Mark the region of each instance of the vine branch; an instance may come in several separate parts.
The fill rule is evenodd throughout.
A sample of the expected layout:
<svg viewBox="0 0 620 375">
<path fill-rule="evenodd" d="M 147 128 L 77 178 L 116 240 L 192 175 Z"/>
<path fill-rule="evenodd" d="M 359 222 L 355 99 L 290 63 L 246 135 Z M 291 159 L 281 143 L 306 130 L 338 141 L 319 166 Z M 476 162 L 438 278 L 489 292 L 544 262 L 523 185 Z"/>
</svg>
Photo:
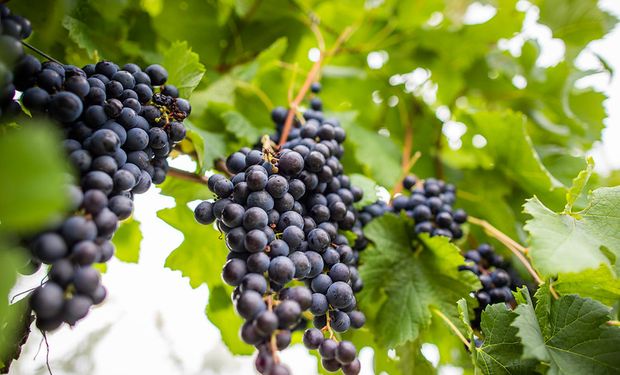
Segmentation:
<svg viewBox="0 0 620 375">
<path fill-rule="evenodd" d="M 474 218 L 476 217 L 468 216 L 468 221 L 472 224 L 482 227 L 487 234 L 495 238 L 501 242 L 506 246 L 514 249 L 518 251 L 523 254 L 528 254 L 527 248 L 526 248 L 518 243 L 495 227 L 487 221 L 482 219 Z"/>
<path fill-rule="evenodd" d="M 21 41 L 21 44 L 30 49 L 36 53 L 47 59 L 55 62 L 59 64 L 64 65 L 63 63 L 56 59 L 39 49 L 35 47 L 24 41 Z"/>
<path fill-rule="evenodd" d="M 326 326 L 322 328 L 323 333 L 324 332 L 328 332 L 329 336 L 329 338 L 337 342 L 339 341 L 335 335 L 333 330 L 331 327 L 331 319 L 329 314 L 330 313 L 326 314 Z"/>
<path fill-rule="evenodd" d="M 308 73 L 304 82 L 298 93 L 295 97 L 292 102 L 289 103 L 289 110 L 284 125 L 281 138 L 278 145 L 280 148 L 286 143 L 292 126 L 293 120 L 299 106 L 306 95 L 311 85 L 316 79 L 323 63 L 326 58 L 333 55 L 337 52 L 344 41 L 349 38 L 353 31 L 353 27 L 347 27 L 338 38 L 331 50 L 327 52 L 321 50 L 319 58 L 317 59 Z"/>
<path fill-rule="evenodd" d="M 437 137 L 435 141 L 435 148 L 434 165 L 437 178 L 444 180 L 444 169 L 443 164 L 441 158 L 441 153 L 443 145 L 442 142 L 442 131 L 440 127 Z"/>
<path fill-rule="evenodd" d="M 422 155 L 420 151 L 416 151 L 406 162 L 396 183 L 392 190 L 392 198 L 396 194 L 401 192 L 403 188 L 402 183 L 403 179 L 408 175 L 411 169 L 415 165 Z"/>
<path fill-rule="evenodd" d="M 200 175 L 180 169 L 172 167 L 170 167 L 168 171 L 168 175 L 181 179 L 202 184 L 208 184 L 208 177 Z"/>
<path fill-rule="evenodd" d="M 280 361 L 279 357 L 277 354 L 277 346 L 276 337 L 275 333 L 272 333 L 269 342 L 269 347 L 272 354 L 272 358 L 274 359 L 274 362 L 279 363 Z M 273 311 L 273 305 L 274 303 L 273 298 L 271 294 L 269 294 L 266 299 L 269 311 Z"/>
<path fill-rule="evenodd" d="M 433 313 L 443 320 L 455 334 L 465 345 L 468 349 L 472 346 L 471 345 L 470 341 L 466 338 L 464 336 L 460 331 L 448 317 L 436 308 L 431 308 L 431 312 Z"/>
<path fill-rule="evenodd" d="M 392 197 L 402 191 L 403 187 L 401 182 L 409 172 L 410 168 L 412 167 L 411 156 L 413 145 L 413 128 L 409 114 L 404 105 L 399 106 L 399 112 L 401 121 L 405 126 L 405 135 L 403 143 L 403 147 L 401 161 L 401 173 L 392 190 Z"/>
<path fill-rule="evenodd" d="M 525 256 L 527 253 L 527 249 L 515 241 L 485 220 L 484 220 L 469 216 L 467 221 L 473 224 L 482 227 L 485 233 L 500 241 L 503 244 L 514 254 L 525 267 L 532 276 L 538 285 L 544 284 L 544 282 L 533 267 L 529 261 Z M 558 298 L 554 291 L 551 288 L 554 297 Z"/>
</svg>

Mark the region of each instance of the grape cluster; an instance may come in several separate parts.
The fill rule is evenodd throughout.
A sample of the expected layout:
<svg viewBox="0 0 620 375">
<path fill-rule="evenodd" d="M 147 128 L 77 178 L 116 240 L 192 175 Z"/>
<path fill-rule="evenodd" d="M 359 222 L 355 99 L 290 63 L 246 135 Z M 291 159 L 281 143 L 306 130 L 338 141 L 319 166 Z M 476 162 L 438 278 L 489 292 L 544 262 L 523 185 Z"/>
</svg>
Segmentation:
<svg viewBox="0 0 620 375">
<path fill-rule="evenodd" d="M 16 63 L 21 61 L 25 57 L 21 40 L 29 37 L 32 31 L 31 23 L 25 18 L 18 15 L 12 14 L 9 8 L 0 3 L 0 116 L 7 117 L 21 112 L 19 105 L 14 99 L 15 93 L 15 86 L 13 83 L 13 76 L 12 69 Z"/>
<path fill-rule="evenodd" d="M 359 224 L 362 228 L 372 220 L 389 212 L 395 213 L 404 212 L 415 221 L 415 234 L 427 233 L 431 236 L 444 236 L 453 239 L 460 239 L 464 235 L 460 225 L 467 221 L 467 213 L 461 209 L 452 209 L 456 198 L 456 186 L 434 178 L 430 178 L 423 181 L 418 181 L 415 176 L 408 176 L 402 181 L 403 187 L 411 193 L 407 195 L 398 195 L 393 198 L 391 206 L 382 201 L 378 201 L 362 208 L 358 216 Z M 368 243 L 362 238 L 359 243 L 363 248 Z"/>
<path fill-rule="evenodd" d="M 467 251 L 464 256 L 469 263 L 459 267 L 459 270 L 465 270 L 470 271 L 477 275 L 482 285 L 482 289 L 474 292 L 479 305 L 475 310 L 475 316 L 471 323 L 473 327 L 479 329 L 480 325 L 481 312 L 487 305 L 491 304 L 504 302 L 509 305 L 514 305 L 515 301 L 512 291 L 522 284 L 515 277 L 511 277 L 512 270 L 502 256 L 496 253 L 491 245 L 487 244 L 482 244 L 476 249 Z"/>
<path fill-rule="evenodd" d="M 460 239 L 464 235 L 461 226 L 467 219 L 467 213 L 461 209 L 452 209 L 456 196 L 456 190 L 454 186 L 434 178 L 430 178 L 424 181 L 418 181 L 415 176 L 406 176 L 402 182 L 403 186 L 411 194 L 407 195 L 398 195 L 393 198 L 391 206 L 383 201 L 377 201 L 362 208 L 358 215 L 358 219 L 354 226 L 353 231 L 357 236 L 353 248 L 358 252 L 363 250 L 368 246 L 369 242 L 364 236 L 363 228 L 372 220 L 389 212 L 396 213 L 403 211 L 415 221 L 415 234 L 427 233 L 431 236 L 443 236 L 453 239 Z"/>
<path fill-rule="evenodd" d="M 160 65 L 152 65 L 143 70 L 135 64 L 127 64 L 121 68 L 112 62 L 103 61 L 80 68 L 51 61 L 42 62 L 30 55 L 25 55 L 16 63 L 13 76 L 15 88 L 22 92 L 21 103 L 33 116 L 51 118 L 65 133 L 64 148 L 79 177 L 77 182 L 69 187 L 71 205 L 69 214 L 46 231 L 24 241 L 34 257 L 31 262 L 50 264 L 49 280 L 33 292 L 30 299 L 31 306 L 37 317 L 37 326 L 43 330 L 54 330 L 64 322 L 73 325 L 88 313 L 91 306 L 102 302 L 106 295 L 106 290 L 101 284 L 100 275 L 92 264 L 106 262 L 113 256 L 114 247 L 110 240 L 117 228 L 119 220 L 127 219 L 133 212 L 133 196 L 147 191 L 151 184 L 164 182 L 168 168 L 167 158 L 174 145 L 185 137 L 184 119 L 192 111 L 186 99 L 178 98 L 178 89 L 171 85 L 165 85 L 169 74 Z"/>
<path fill-rule="evenodd" d="M 410 195 L 400 195 L 393 198 L 392 205 L 392 210 L 397 213 L 403 211 L 415 221 L 415 234 L 427 233 L 431 236 L 444 236 L 453 239 L 460 239 L 464 235 L 460 225 L 467 221 L 467 213 L 461 209 L 452 209 L 456 199 L 456 187 L 439 179 L 431 178 L 419 182 L 415 177 L 410 175 L 403 180 L 403 187 L 411 193 Z"/>
<path fill-rule="evenodd" d="M 218 198 L 215 202 L 204 201 L 197 206 L 195 213 L 197 221 L 204 224 L 214 223 L 223 232 L 230 252 L 222 273 L 225 282 L 236 287 L 233 296 L 237 312 L 246 320 L 239 333 L 245 342 L 257 346 L 258 354 L 255 364 L 258 371 L 264 374 L 288 374 L 289 370 L 277 360 L 275 351 L 285 349 L 290 343 L 292 330 L 303 330 L 307 322 L 302 315 L 306 310 L 313 315 L 314 328 L 305 331 L 303 341 L 308 348 L 320 350 L 324 369 L 331 371 L 343 370 L 347 374 L 359 374 L 360 368 L 355 346 L 349 341 L 336 342 L 334 333 L 361 327 L 365 321 L 364 314 L 356 310 L 355 293 L 363 288 L 356 266 L 357 258 L 347 239 L 339 230 L 350 230 L 355 224 L 357 217 L 353 204 L 362 198 L 362 190 L 351 185 L 348 176 L 344 175 L 340 159 L 346 134 L 337 120 L 323 118 L 320 100 L 315 96 L 311 101 L 311 108 L 304 112 L 305 124 L 295 123 L 287 140 L 278 152 L 274 152 L 270 141 L 260 150 L 246 148 L 229 156 L 226 161 L 227 168 L 233 175 L 230 179 L 216 174 L 209 178 L 208 185 Z M 279 140 L 288 111 L 284 108 L 275 108 L 271 114 L 279 132 L 272 139 Z"/>
</svg>

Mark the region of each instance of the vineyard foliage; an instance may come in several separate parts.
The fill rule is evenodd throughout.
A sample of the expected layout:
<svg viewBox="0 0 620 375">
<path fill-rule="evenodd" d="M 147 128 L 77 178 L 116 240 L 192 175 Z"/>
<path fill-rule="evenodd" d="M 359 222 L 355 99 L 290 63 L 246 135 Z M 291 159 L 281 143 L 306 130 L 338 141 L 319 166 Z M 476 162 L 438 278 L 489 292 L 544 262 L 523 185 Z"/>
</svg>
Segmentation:
<svg viewBox="0 0 620 375">
<path fill-rule="evenodd" d="M 445 0 L 441 1 L 199 0 L 53 0 L 37 2 L 13 0 L 10 8 L 31 20 L 34 32 L 27 41 L 60 61 L 80 66 L 100 60 L 164 65 L 170 80 L 192 104 L 192 114 L 185 122 L 188 134 L 171 156 L 189 155 L 196 163 L 196 174 L 212 173 L 226 156 L 275 132 L 269 113 L 275 106 L 287 104 L 302 85 L 321 50 L 343 43 L 320 69 L 321 97 L 330 116 L 338 117 L 347 133 L 342 164 L 354 183 L 367 193 L 358 207 L 375 201 L 378 186 L 392 191 L 404 177 L 403 166 L 417 151 L 421 155 L 410 171 L 420 178 L 439 177 L 457 186 L 457 207 L 495 227 L 495 232 L 474 224 L 464 225 L 465 239 L 452 243 L 445 238 L 414 235 L 412 218 L 391 213 L 372 221 L 364 230 L 372 245 L 362 253 L 360 271 L 366 285 L 357 299 L 368 320 L 365 328 L 343 335 L 359 347 L 373 347 L 375 371 L 393 374 L 432 373 L 438 370 L 421 353 L 422 344 L 433 343 L 439 348 L 440 364 L 462 367 L 466 373 L 499 374 L 544 373 L 555 374 L 620 374 L 620 329 L 617 325 L 620 291 L 620 173 L 597 174 L 588 155 L 600 138 L 607 115 L 604 109 L 605 94 L 578 83 L 593 74 L 612 74 L 607 63 L 598 57 L 597 69 L 584 71 L 575 64 L 590 42 L 605 37 L 618 20 L 597 6 L 597 0 Z M 0 131 L 0 291 L 6 296 L 16 281 L 15 266 L 24 262 L 15 235 L 34 232 L 66 206 L 62 186 L 70 169 L 62 155 L 60 137 L 49 123 L 4 124 Z M 159 211 L 157 216 L 184 235 L 184 242 L 169 255 L 164 266 L 182 273 L 194 289 L 206 283 L 210 292 L 205 315 L 220 330 L 225 345 L 233 354 L 248 355 L 254 351 L 237 336 L 242 320 L 234 311 L 230 297 L 233 290 L 219 276 L 228 252 L 217 229 L 196 224 L 189 202 L 215 198 L 205 185 L 171 176 L 159 188 L 177 204 Z M 477 304 L 469 293 L 481 287 L 474 274 L 457 270 L 465 262 L 461 253 L 488 241 L 517 268 L 527 285 L 517 292 L 514 311 L 496 303 L 482 313 L 481 332 L 470 329 L 469 321 Z M 12 351 L 25 305 L 9 304 L 0 302 L 0 351 Z M 141 235 L 138 221 L 124 221 L 114 239 L 120 260 L 137 263 Z M 540 287 L 494 234 L 500 231 L 525 247 L 527 257 L 542 279 Z M 548 64 L 548 46 L 525 32 L 533 27 L 543 28 L 563 50 L 563 58 Z M 471 343 L 466 349 L 445 320 Z M 475 21 L 472 9 L 490 17 Z M 298 332 L 292 341 L 302 342 Z"/>
</svg>

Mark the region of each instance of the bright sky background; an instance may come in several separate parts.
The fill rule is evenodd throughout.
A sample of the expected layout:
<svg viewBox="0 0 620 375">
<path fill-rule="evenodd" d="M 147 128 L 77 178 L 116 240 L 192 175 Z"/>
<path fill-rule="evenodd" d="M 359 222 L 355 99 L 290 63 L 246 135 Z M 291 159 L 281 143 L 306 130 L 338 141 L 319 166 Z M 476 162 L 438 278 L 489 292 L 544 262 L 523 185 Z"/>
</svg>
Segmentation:
<svg viewBox="0 0 620 375">
<path fill-rule="evenodd" d="M 65 326 L 49 336 L 51 366 L 55 375 L 72 374 L 111 375 L 138 374 L 229 375 L 254 373 L 252 357 L 233 357 L 222 343 L 217 329 L 208 321 L 204 312 L 209 292 L 205 285 L 193 290 L 180 273 L 171 271 L 163 267 L 166 257 L 182 240 L 182 235 L 156 217 L 156 210 L 173 206 L 173 199 L 159 195 L 159 189 L 152 188 L 146 194 L 135 196 L 135 216 L 140 222 L 144 234 L 139 264 L 127 264 L 112 259 L 102 280 L 108 291 L 108 298 L 104 304 L 91 311 L 89 316 L 72 329 Z M 600 74 L 581 83 L 591 85 L 610 94 L 605 106 L 609 115 L 601 144 L 593 152 L 599 171 L 604 172 L 612 168 L 620 168 L 620 106 L 611 104 L 620 102 L 620 79 Z M 620 28 L 617 27 L 606 39 L 591 44 L 578 60 L 579 66 L 585 68 L 597 68 L 593 52 L 603 56 L 615 70 L 620 70 Z M 45 346 L 37 330 L 31 334 L 19 361 L 13 364 L 10 374 L 45 374 Z M 524 34 L 539 39 L 543 47 L 542 64 L 555 64 L 562 52 L 562 45 L 551 39 L 550 31 L 545 27 L 535 24 L 536 12 L 529 12 Z M 284 351 L 282 355 L 284 362 L 290 364 L 296 375 L 317 374 L 316 362 L 301 345 Z M 41 273 L 23 279 L 14 291 L 22 291 L 38 283 L 42 277 Z M 361 354 L 363 375 L 373 374 L 370 364 L 372 351 L 365 348 Z M 620 2 L 616 0 L 602 0 L 601 5 L 620 17 Z M 474 7 L 468 16 L 472 22 L 485 18 L 485 7 Z M 518 51 L 523 36 L 519 36 L 507 44 L 507 48 Z M 428 348 L 428 359 L 437 359 L 432 347 Z M 459 374 L 457 369 L 443 369 L 442 373 Z"/>
</svg>

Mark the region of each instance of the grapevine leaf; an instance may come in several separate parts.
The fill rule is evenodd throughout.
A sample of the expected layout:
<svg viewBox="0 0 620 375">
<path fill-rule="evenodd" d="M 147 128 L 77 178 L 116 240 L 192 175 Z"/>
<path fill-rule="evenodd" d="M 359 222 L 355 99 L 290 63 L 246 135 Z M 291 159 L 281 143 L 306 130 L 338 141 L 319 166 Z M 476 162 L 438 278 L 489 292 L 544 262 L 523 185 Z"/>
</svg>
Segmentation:
<svg viewBox="0 0 620 375">
<path fill-rule="evenodd" d="M 16 265 L 17 264 L 16 260 L 19 260 L 20 253 L 19 249 L 12 250 L 6 249 L 6 243 L 1 243 L 3 250 L 0 254 L 0 277 L 0 292 L 2 296 L 7 296 L 17 280 Z M 8 298 L 2 298 L 0 301 L 0 317 L 7 315 L 8 303 Z"/>
<path fill-rule="evenodd" d="M 176 229 L 184 233 L 184 242 L 172 252 L 166 260 L 165 266 L 173 270 L 181 271 L 184 277 L 189 277 L 190 284 L 194 289 L 207 282 L 212 276 L 216 267 L 212 264 L 218 261 L 212 248 L 211 247 L 222 242 L 217 236 L 211 238 L 212 244 L 204 239 L 205 233 L 205 228 L 199 224 L 195 222 L 192 212 L 188 207 L 178 206 L 177 207 L 164 209 L 158 212 L 158 217 Z"/>
<path fill-rule="evenodd" d="M 137 263 L 139 258 L 140 250 L 140 246 L 143 236 L 140 227 L 140 223 L 132 217 L 121 223 L 121 224 L 113 238 L 113 242 L 116 248 L 115 257 L 124 262 Z"/>
<path fill-rule="evenodd" d="M 540 12 L 540 22 L 550 27 L 555 37 L 563 39 L 569 46 L 580 50 L 593 40 L 602 38 L 604 34 L 613 28 L 615 20 L 612 16 L 604 12 L 598 8 L 596 0 L 547 0 L 541 3 Z"/>
<path fill-rule="evenodd" d="M 352 341 L 360 351 L 364 347 L 369 347 L 373 348 L 373 357 L 374 373 L 377 374 L 389 373 L 391 375 L 426 374 L 435 374 L 436 372 L 431 362 L 425 358 L 421 351 L 422 344 L 426 341 L 419 340 L 408 342 L 391 350 L 376 341 L 376 337 L 369 329 L 363 328 L 360 330 L 355 330 L 349 331 L 343 335 L 343 339 Z M 329 374 L 329 372 L 323 371 L 322 373 Z"/>
<path fill-rule="evenodd" d="M 520 303 L 516 310 L 517 316 L 514 320 L 518 318 L 512 328 L 518 328 L 518 335 L 521 339 L 524 345 L 523 352 L 523 358 L 532 358 L 548 362 L 550 358 L 545 346 L 545 341 L 541 326 L 538 321 L 537 312 L 542 316 L 547 316 L 544 312 L 548 305 L 541 306 L 535 311 L 531 298 L 527 290 L 520 290 L 519 295 L 521 296 L 518 300 Z"/>
<path fill-rule="evenodd" d="M 194 289 L 206 282 L 210 290 L 209 303 L 206 309 L 207 315 L 211 322 L 217 326 L 225 343 L 234 354 L 249 354 L 247 345 L 243 344 L 238 335 L 238 329 L 242 323 L 241 318 L 235 314 L 230 297 L 231 289 L 223 283 L 220 276 L 222 267 L 226 260 L 227 250 L 219 232 L 212 227 L 204 226 L 195 222 L 192 212 L 187 206 L 176 206 L 178 207 L 162 210 L 157 214 L 160 218 L 177 229 L 182 231 L 184 235 L 184 242 L 170 254 L 165 263 L 166 268 L 181 271 L 184 276 L 189 277 L 190 284 Z"/>
<path fill-rule="evenodd" d="M 235 10 L 237 14 L 241 17 L 245 17 L 251 10 L 254 5 L 255 1 L 249 0 L 237 0 L 233 3 L 235 3 Z"/>
<path fill-rule="evenodd" d="M 11 361 L 19 356 L 22 341 L 27 337 L 29 332 L 28 328 L 31 322 L 30 311 L 28 307 L 28 298 L 25 298 L 18 302 L 13 304 L 9 304 L 9 299 L 5 297 L 0 302 L 0 373 L 4 373 L 4 370 L 8 369 Z M 16 265 L 25 264 L 26 260 L 24 256 L 25 252 L 20 248 L 9 249 L 3 241 L 0 245 L 0 272 L 0 295 L 7 296 L 17 280 Z"/>
<path fill-rule="evenodd" d="M 162 194 L 170 196 L 174 198 L 178 206 L 184 206 L 188 203 L 197 200 L 205 200 L 213 198 L 215 197 L 205 184 L 201 184 L 174 177 L 168 176 L 164 182 L 158 186 L 161 190 Z"/>
<path fill-rule="evenodd" d="M 63 26 L 67 29 L 69 33 L 69 37 L 80 47 L 86 50 L 87 54 L 91 58 L 95 57 L 97 53 L 96 42 L 92 40 L 89 34 L 89 27 L 83 22 L 73 17 L 66 15 L 62 22 Z"/>
<path fill-rule="evenodd" d="M 348 134 L 347 140 L 353 147 L 353 151 L 356 161 L 361 167 L 365 174 L 370 176 L 381 185 L 389 186 L 393 186 L 400 175 L 400 152 L 397 146 L 391 139 L 353 124 L 353 119 L 347 118 L 342 124 Z M 368 150 L 380 150 L 380 152 L 374 152 L 370 158 Z"/>
<path fill-rule="evenodd" d="M 177 41 L 167 48 L 164 54 L 163 65 L 169 73 L 169 77 L 168 82 L 176 86 L 179 90 L 180 97 L 189 99 L 193 91 L 200 83 L 205 72 L 205 68 L 200 62 L 198 54 L 193 51 L 186 41 Z"/>
<path fill-rule="evenodd" d="M 493 170 L 501 174 L 507 179 L 519 186 L 525 191 L 542 195 L 549 194 L 556 189 L 563 188 L 562 184 L 550 174 L 541 161 L 526 130 L 526 117 L 520 113 L 505 110 L 500 112 L 478 112 L 462 120 L 467 122 L 468 130 L 461 140 L 464 144 L 473 145 L 473 136 L 480 135 L 488 142 L 484 147 L 480 148 L 469 146 L 464 154 L 454 151 L 445 151 L 452 166 L 475 169 Z"/>
<path fill-rule="evenodd" d="M 248 64 L 238 67 L 233 73 L 237 80 L 250 81 L 259 77 L 271 69 L 278 66 L 278 62 L 286 50 L 288 44 L 285 36 L 274 41 L 269 47 L 259 53 L 255 60 Z"/>
<path fill-rule="evenodd" d="M 517 335 L 517 328 L 510 326 L 517 316 L 503 304 L 495 304 L 489 306 L 482 312 L 481 321 L 481 328 L 484 335 L 484 342 L 482 346 L 475 349 L 474 358 L 476 367 L 482 374 L 531 374 L 537 362 L 532 360 L 522 360 L 521 355 L 523 347 Z"/>
<path fill-rule="evenodd" d="M 212 198 L 212 193 L 203 185 L 169 177 L 161 186 L 164 194 L 171 195 L 176 198 L 177 206 L 159 211 L 158 216 L 167 223 L 184 234 L 183 243 L 171 253 L 166 260 L 165 266 L 173 270 L 180 271 L 184 276 L 189 278 L 190 285 L 195 289 L 206 282 L 210 292 L 208 305 L 205 311 L 209 319 L 221 332 L 223 341 L 234 354 L 251 354 L 252 348 L 242 342 L 238 335 L 238 330 L 243 320 L 234 311 L 230 297 L 232 288 L 224 284 L 220 276 L 222 267 L 226 261 L 228 251 L 220 233 L 212 226 L 204 226 L 196 222 L 192 210 L 187 206 L 188 202 L 198 199 Z"/>
<path fill-rule="evenodd" d="M 161 210 L 157 215 L 168 224 L 184 234 L 184 242 L 170 254 L 166 260 L 165 266 L 173 270 L 177 270 L 190 279 L 190 285 L 194 288 L 215 279 L 213 275 L 219 275 L 219 271 L 214 273 L 211 267 L 217 268 L 218 261 L 217 254 L 212 248 L 221 250 L 223 243 L 215 235 L 213 241 L 206 241 L 202 238 L 207 234 L 212 235 L 211 231 L 205 231 L 205 227 L 195 221 L 192 210 L 186 204 L 193 200 L 210 198 L 211 194 L 205 186 L 175 178 L 168 177 L 161 186 L 163 194 L 174 196 L 177 203 L 175 207 Z"/>
<path fill-rule="evenodd" d="M 567 202 L 563 213 L 570 213 L 575 203 L 578 198 L 582 193 L 585 187 L 593 172 L 594 166 L 594 161 L 592 157 L 587 158 L 587 165 L 586 169 L 581 171 L 576 178 L 573 179 L 572 185 L 568 190 L 566 194 L 566 200 Z"/>
<path fill-rule="evenodd" d="M 589 206 L 580 212 L 570 214 L 554 212 L 543 205 L 537 197 L 529 199 L 524 206 L 526 213 L 533 217 L 525 224 L 525 230 L 530 233 L 531 254 L 534 264 L 543 275 L 550 276 L 560 273 L 578 272 L 587 269 L 597 269 L 601 263 L 611 266 L 614 262 L 617 274 L 619 265 L 613 258 L 618 259 L 620 255 L 620 186 L 611 188 L 601 188 L 594 190 L 589 199 Z"/>
<path fill-rule="evenodd" d="M 20 231 L 31 230 L 46 223 L 65 208 L 67 201 L 65 173 L 67 169 L 57 134 L 53 131 L 51 126 L 45 126 L 41 124 L 29 123 L 24 128 L 8 131 L 0 137 L 0 171 L 0 175 L 5 182 L 0 185 L 0 231 Z"/>
<path fill-rule="evenodd" d="M 563 296 L 556 300 L 549 300 L 548 310 L 537 308 L 534 312 L 531 299 L 527 291 L 521 290 L 523 295 L 528 303 L 519 305 L 515 311 L 518 315 L 511 325 L 518 329 L 518 334 L 524 347 L 523 359 L 532 358 L 548 363 L 550 368 L 548 373 L 552 375 L 566 373 L 581 373 L 614 374 L 620 372 L 620 328 L 607 326 L 606 322 L 610 319 L 610 309 L 596 301 L 574 295 Z"/>
<path fill-rule="evenodd" d="M 230 106 L 234 106 L 235 96 L 236 82 L 234 78 L 226 75 L 209 85 L 207 89 L 198 91 L 196 94 L 199 98 L 197 109 L 199 109 L 211 102 L 228 104 Z M 201 110 L 197 113 L 203 112 Z"/>
<path fill-rule="evenodd" d="M 77 64 L 83 64 L 103 57 L 111 60 L 131 58 L 132 60 L 139 56 L 152 60 L 155 40 L 144 36 L 153 32 L 152 23 L 146 18 L 146 14 L 142 10 L 134 9 L 131 23 L 124 16 L 114 17 L 114 11 L 109 11 L 110 6 L 114 8 L 116 12 L 125 13 L 130 6 L 128 3 L 116 6 L 107 3 L 104 5 L 85 0 L 75 1 L 76 6 L 71 7 L 68 15 L 63 18 L 62 25 L 69 34 L 62 35 L 63 42 L 67 48 L 68 59 Z M 58 38 L 54 41 L 58 42 Z"/>
<path fill-rule="evenodd" d="M 90 2 L 91 6 L 97 10 L 106 20 L 110 21 L 114 21 L 118 19 L 126 8 L 129 2 L 128 0 L 110 0 L 112 1 L 100 2 Z"/>
<path fill-rule="evenodd" d="M 255 127 L 247 118 L 237 111 L 231 110 L 223 113 L 222 117 L 226 125 L 226 130 L 238 136 L 236 137 L 248 144 L 253 144 L 264 134 L 270 130 L 268 129 L 260 129 Z"/>
<path fill-rule="evenodd" d="M 243 319 L 234 311 L 231 300 L 231 295 L 233 288 L 221 282 L 217 285 L 211 285 L 209 291 L 209 302 L 206 311 L 207 318 L 221 331 L 222 339 L 232 353 L 238 355 L 249 355 L 254 352 L 253 347 L 243 342 L 239 335 L 239 329 L 243 323 Z"/>
<path fill-rule="evenodd" d="M 184 123 L 187 129 L 187 136 L 192 142 L 195 148 L 197 154 L 201 172 L 203 173 L 208 169 L 212 168 L 216 159 L 226 157 L 226 137 L 222 134 L 206 131 L 196 126 L 187 119 Z"/>
<path fill-rule="evenodd" d="M 375 245 L 363 254 L 363 265 L 360 271 L 366 285 L 360 296 L 361 307 L 368 306 L 378 310 L 370 325 L 381 342 L 392 347 L 416 340 L 422 330 L 430 326 L 432 317 L 431 308 L 437 308 L 460 325 L 455 302 L 462 298 L 471 299 L 469 291 L 478 289 L 479 284 L 473 273 L 464 271 L 459 272 L 457 267 L 464 262 L 457 247 L 450 243 L 447 238 L 422 236 L 413 248 L 414 234 L 410 219 L 388 214 L 372 221 L 365 229 L 365 234 Z M 392 319 L 395 315 L 401 319 Z"/>
<path fill-rule="evenodd" d="M 377 201 L 377 194 L 376 190 L 378 186 L 373 180 L 360 174 L 353 174 L 349 176 L 351 180 L 351 185 L 362 189 L 364 194 L 362 200 L 355 203 L 356 207 L 360 208 L 373 203 Z"/>
<path fill-rule="evenodd" d="M 581 297 L 595 299 L 609 306 L 613 306 L 620 298 L 620 280 L 615 272 L 608 266 L 602 264 L 596 269 L 590 269 L 575 273 L 563 273 L 559 275 L 557 281 L 553 283 L 555 288 L 561 295 L 572 294 L 577 294 Z"/>
<path fill-rule="evenodd" d="M 539 323 L 542 328 L 543 334 L 548 335 L 550 334 L 549 316 L 550 316 L 552 296 L 550 286 L 550 284 L 546 283 L 541 285 L 540 285 L 534 296 L 537 302 L 535 309 L 536 314 L 538 318 Z M 512 293 L 516 295 L 518 303 L 523 304 L 527 303 L 527 297 L 526 293 L 521 292 L 517 293 Z"/>
<path fill-rule="evenodd" d="M 436 346 L 439 356 L 438 366 L 445 365 L 456 366 L 468 369 L 473 368 L 471 356 L 466 347 L 459 337 L 455 334 L 441 317 L 434 313 L 432 318 L 432 322 L 430 327 L 422 332 L 420 336 L 419 341 L 426 344 L 427 343 Z M 457 304 L 458 320 L 455 319 L 457 314 L 451 320 L 463 335 L 469 339 L 468 335 L 471 330 L 469 321 L 465 325 L 465 321 L 461 315 L 461 311 L 458 310 L 458 304 Z M 471 307 L 467 314 L 468 316 L 472 311 Z"/>
<path fill-rule="evenodd" d="M 457 305 L 459 316 L 459 318 L 463 324 L 464 327 L 466 327 L 466 336 L 469 340 L 473 340 L 473 330 L 471 327 L 470 321 L 467 301 L 465 299 L 461 299 L 457 301 Z"/>
<path fill-rule="evenodd" d="M 501 175 L 487 171 L 470 171 L 465 173 L 461 185 L 464 187 L 459 189 L 458 205 L 471 215 L 477 217 L 483 217 L 494 226 L 513 238 L 517 237 L 517 233 L 514 225 L 515 219 L 515 214 L 507 201 L 511 197 L 512 191 L 507 183 L 506 185 Z"/>
<path fill-rule="evenodd" d="M 435 374 L 436 371 L 431 362 L 426 358 L 424 356 L 421 351 L 421 343 L 417 341 L 415 342 L 409 342 L 396 348 L 396 353 L 398 360 L 398 368 L 401 370 L 402 374 Z"/>
<path fill-rule="evenodd" d="M 0 373 L 7 373 L 9 367 L 12 361 L 18 359 L 21 353 L 21 347 L 28 338 L 30 331 L 30 326 L 34 318 L 29 307 L 29 298 L 23 298 L 22 300 L 10 305 L 0 315 Z"/>
</svg>

